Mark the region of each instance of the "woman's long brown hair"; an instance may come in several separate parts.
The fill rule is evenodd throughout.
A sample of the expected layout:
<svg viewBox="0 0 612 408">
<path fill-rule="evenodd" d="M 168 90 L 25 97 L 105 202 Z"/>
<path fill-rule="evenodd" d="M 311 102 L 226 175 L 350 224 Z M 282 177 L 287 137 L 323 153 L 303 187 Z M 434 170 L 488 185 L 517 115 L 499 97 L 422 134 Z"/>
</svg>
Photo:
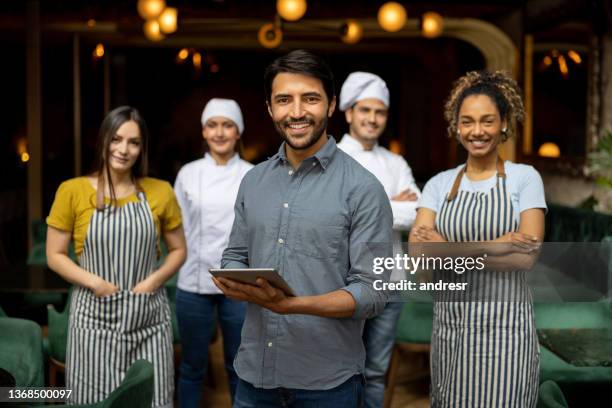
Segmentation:
<svg viewBox="0 0 612 408">
<path fill-rule="evenodd" d="M 146 176 L 148 172 L 148 148 L 149 136 L 146 124 L 139 112 L 135 108 L 128 106 L 122 106 L 114 109 L 105 117 L 100 127 L 97 144 L 95 166 L 95 171 L 99 180 L 104 174 L 108 182 L 111 198 L 111 207 L 116 203 L 116 195 L 110 174 L 108 159 L 110 144 L 118 129 L 125 123 L 129 121 L 135 121 L 139 128 L 141 137 L 140 147 L 141 147 L 139 156 L 131 169 L 131 178 L 137 189 L 141 191 L 138 181 L 141 178 Z M 98 198 L 101 192 L 102 200 L 97 199 L 96 207 L 100 210 L 104 210 L 104 191 L 98 191 Z"/>
</svg>

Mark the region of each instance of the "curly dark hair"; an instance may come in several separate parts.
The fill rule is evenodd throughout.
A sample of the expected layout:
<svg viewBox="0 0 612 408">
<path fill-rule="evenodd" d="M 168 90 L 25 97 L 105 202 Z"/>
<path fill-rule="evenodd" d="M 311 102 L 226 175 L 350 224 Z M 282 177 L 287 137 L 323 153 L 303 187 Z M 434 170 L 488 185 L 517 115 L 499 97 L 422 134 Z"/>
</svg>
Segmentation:
<svg viewBox="0 0 612 408">
<path fill-rule="evenodd" d="M 507 130 L 502 133 L 502 141 L 505 141 L 516 134 L 517 127 L 517 123 L 522 122 L 524 117 L 524 107 L 520 89 L 515 81 L 505 71 L 497 71 L 493 72 L 485 71 L 471 71 L 460 78 L 454 83 L 453 88 L 445 104 L 444 116 L 448 124 L 447 130 L 450 137 L 455 136 L 458 130 L 458 113 L 465 98 L 472 95 L 485 95 L 489 96 L 496 106 L 499 112 L 502 121 L 507 120 Z"/>
</svg>

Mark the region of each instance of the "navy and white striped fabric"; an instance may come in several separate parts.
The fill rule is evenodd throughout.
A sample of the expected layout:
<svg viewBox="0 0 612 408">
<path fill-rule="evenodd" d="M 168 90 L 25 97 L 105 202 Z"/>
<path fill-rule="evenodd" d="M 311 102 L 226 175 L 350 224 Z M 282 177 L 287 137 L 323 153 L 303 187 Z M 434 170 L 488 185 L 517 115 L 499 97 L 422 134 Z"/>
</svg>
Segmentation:
<svg viewBox="0 0 612 408">
<path fill-rule="evenodd" d="M 146 359 L 155 366 L 153 407 L 172 406 L 174 378 L 172 339 L 170 312 L 167 296 L 164 287 L 153 293 L 135 294 L 130 290 L 154 271 L 157 251 L 157 234 L 151 211 L 143 193 L 139 193 L 140 202 L 133 202 L 117 208 L 100 211 L 96 210 L 92 216 L 80 261 L 81 267 L 118 286 L 120 291 L 110 296 L 98 298 L 90 290 L 80 287 L 75 288 L 70 309 L 70 321 L 67 350 L 66 373 L 67 388 L 74 390 L 69 403 L 88 404 L 104 400 L 119 385 L 130 365 L 138 359 Z"/>
<path fill-rule="evenodd" d="M 499 272 L 482 270 L 467 273 L 461 277 L 467 279 L 477 295 L 479 301 L 458 301 L 449 297 L 435 303 L 431 350 L 431 368 L 432 374 L 431 393 L 432 407 L 465 408 L 479 407 L 486 408 L 520 408 L 535 407 L 537 398 L 539 367 L 539 351 L 530 290 L 527 286 L 525 272 Z M 436 216 L 436 228 L 449 242 L 490 241 L 518 228 L 518 215 L 513 212 L 510 195 L 506 188 L 506 181 L 503 174 L 498 174 L 496 185 L 489 192 L 459 191 L 454 200 L 446 200 Z"/>
</svg>

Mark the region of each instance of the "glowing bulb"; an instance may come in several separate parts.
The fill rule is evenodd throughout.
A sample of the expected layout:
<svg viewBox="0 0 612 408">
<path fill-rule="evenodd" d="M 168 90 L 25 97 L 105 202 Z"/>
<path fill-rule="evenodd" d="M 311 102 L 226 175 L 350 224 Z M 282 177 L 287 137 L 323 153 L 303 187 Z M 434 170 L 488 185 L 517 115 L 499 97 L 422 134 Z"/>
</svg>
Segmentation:
<svg viewBox="0 0 612 408">
<path fill-rule="evenodd" d="M 137 7 L 138 12 L 141 17 L 146 20 L 156 19 L 162 12 L 166 6 L 165 0 L 138 0 Z"/>
<path fill-rule="evenodd" d="M 29 153 L 27 152 L 23 152 L 20 157 L 22 162 L 26 163 L 27 162 L 29 161 L 30 157 Z"/>
<path fill-rule="evenodd" d="M 100 44 L 97 44 L 93 52 L 93 54 L 94 58 L 98 59 L 103 57 L 105 52 L 105 50 L 103 44 L 99 43 Z"/>
<path fill-rule="evenodd" d="M 258 35 L 258 39 L 261 45 L 267 48 L 275 48 L 279 46 L 282 41 L 282 31 L 272 23 L 269 23 L 262 26 L 259 30 Z"/>
<path fill-rule="evenodd" d="M 192 57 L 193 64 L 195 69 L 201 69 L 202 63 L 202 57 L 201 53 L 197 52 L 195 52 Z"/>
<path fill-rule="evenodd" d="M 160 41 L 166 37 L 161 33 L 160 29 L 159 24 L 156 20 L 150 20 L 144 23 L 144 31 L 145 35 L 149 40 L 154 41 Z"/>
<path fill-rule="evenodd" d="M 178 9 L 171 7 L 166 7 L 159 17 L 158 19 L 160 30 L 164 33 L 169 34 L 175 32 L 177 29 L 177 21 Z"/>
<path fill-rule="evenodd" d="M 187 59 L 189 55 L 189 51 L 185 48 L 184 48 L 179 51 L 177 56 L 179 60 L 183 61 Z"/>
<path fill-rule="evenodd" d="M 543 60 L 543 64 L 548 67 L 549 66 L 552 64 L 552 58 L 549 56 L 545 56 Z"/>
<path fill-rule="evenodd" d="M 559 65 L 559 69 L 563 77 L 566 78 L 569 76 L 569 72 L 566 60 L 564 56 L 563 55 L 559 55 L 557 60 Z"/>
<path fill-rule="evenodd" d="M 435 12 L 428 12 L 423 15 L 422 20 L 422 32 L 423 36 L 429 38 L 433 38 L 437 37 L 442 33 L 443 29 L 443 19 L 441 15 Z"/>
<path fill-rule="evenodd" d="M 303 17 L 305 13 L 307 8 L 307 4 L 306 0 L 277 0 L 277 11 L 280 16 L 284 19 L 288 21 L 296 21 Z"/>
<path fill-rule="evenodd" d="M 395 32 L 401 30 L 404 26 L 406 22 L 407 16 L 405 8 L 400 4 L 396 2 L 387 2 L 381 6 L 378 12 L 378 21 L 380 26 L 386 31 L 391 32 Z"/>
<path fill-rule="evenodd" d="M 87 22 L 87 26 L 91 28 L 93 28 L 96 24 L 96 20 L 94 19 L 89 19 Z"/>
<path fill-rule="evenodd" d="M 582 59 L 578 53 L 572 50 L 569 50 L 567 53 L 568 56 L 574 63 L 579 64 L 582 62 Z"/>
<path fill-rule="evenodd" d="M 550 142 L 545 142 L 547 143 L 542 144 L 538 150 L 538 155 L 542 157 L 548 157 L 555 158 L 560 157 L 560 150 L 558 146 L 554 143 Z"/>
<path fill-rule="evenodd" d="M 363 29 L 361 25 L 357 21 L 353 20 L 348 20 L 343 27 L 343 34 L 341 38 L 344 43 L 350 44 L 354 44 L 358 42 L 362 37 L 363 33 Z"/>
</svg>

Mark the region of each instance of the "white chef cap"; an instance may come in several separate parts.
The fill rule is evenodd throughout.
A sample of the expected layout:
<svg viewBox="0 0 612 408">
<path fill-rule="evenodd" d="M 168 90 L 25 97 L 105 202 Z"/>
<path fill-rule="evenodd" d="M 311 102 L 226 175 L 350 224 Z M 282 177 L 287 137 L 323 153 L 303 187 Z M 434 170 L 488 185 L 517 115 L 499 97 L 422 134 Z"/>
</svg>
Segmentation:
<svg viewBox="0 0 612 408">
<path fill-rule="evenodd" d="M 347 78 L 341 88 L 339 108 L 342 112 L 350 108 L 356 103 L 361 100 L 369 98 L 375 98 L 382 101 L 389 108 L 389 91 L 384 80 L 374 74 L 366 72 L 352 72 Z"/>
<path fill-rule="evenodd" d="M 209 119 L 213 117 L 223 117 L 229 119 L 234 122 L 237 127 L 240 134 L 242 134 L 244 130 L 244 124 L 241 110 L 237 102 L 231 99 L 213 98 L 206 105 L 202 113 L 201 122 L 203 127 Z"/>
</svg>

